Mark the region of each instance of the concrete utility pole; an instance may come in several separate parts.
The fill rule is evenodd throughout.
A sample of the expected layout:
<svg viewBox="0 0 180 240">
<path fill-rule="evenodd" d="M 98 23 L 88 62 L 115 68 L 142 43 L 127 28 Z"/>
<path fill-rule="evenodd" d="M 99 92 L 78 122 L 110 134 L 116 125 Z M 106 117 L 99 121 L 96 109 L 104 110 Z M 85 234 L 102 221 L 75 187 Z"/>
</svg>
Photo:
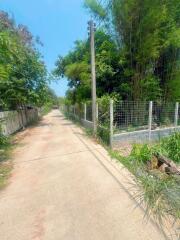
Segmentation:
<svg viewBox="0 0 180 240">
<path fill-rule="evenodd" d="M 95 44 L 94 39 L 95 25 L 93 21 L 94 20 L 92 20 L 88 22 L 90 33 L 90 38 L 91 54 L 91 67 L 92 83 L 92 112 L 93 126 L 93 130 L 95 136 L 97 129 L 97 124 L 96 107 L 96 78 L 95 61 Z"/>
</svg>

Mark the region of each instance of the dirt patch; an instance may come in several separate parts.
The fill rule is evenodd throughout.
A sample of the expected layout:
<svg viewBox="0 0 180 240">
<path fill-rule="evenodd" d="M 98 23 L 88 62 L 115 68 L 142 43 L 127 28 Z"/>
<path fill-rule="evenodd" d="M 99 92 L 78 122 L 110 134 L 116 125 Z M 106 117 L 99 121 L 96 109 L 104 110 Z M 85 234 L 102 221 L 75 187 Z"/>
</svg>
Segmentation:
<svg viewBox="0 0 180 240">
<path fill-rule="evenodd" d="M 129 156 L 133 148 L 133 145 L 129 143 L 123 143 L 119 146 L 116 146 L 114 149 L 114 150 L 119 152 L 121 156 L 125 157 Z"/>
</svg>

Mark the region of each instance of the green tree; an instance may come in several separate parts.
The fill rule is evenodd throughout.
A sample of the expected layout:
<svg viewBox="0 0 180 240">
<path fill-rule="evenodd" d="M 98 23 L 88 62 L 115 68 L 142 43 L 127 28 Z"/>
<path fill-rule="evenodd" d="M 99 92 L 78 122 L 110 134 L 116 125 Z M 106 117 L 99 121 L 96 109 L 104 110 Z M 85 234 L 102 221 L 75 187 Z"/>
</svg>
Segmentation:
<svg viewBox="0 0 180 240">
<path fill-rule="evenodd" d="M 7 13 L 3 12 L 0 12 L 0 56 L 1 54 L 0 63 L 0 95 L 1 97 L 0 102 L 1 108 L 5 109 L 12 108 L 14 109 L 20 106 L 26 105 L 28 104 L 32 105 L 41 106 L 46 99 L 47 87 L 48 85 L 46 68 L 44 63 L 42 62 L 40 53 L 36 50 L 35 44 L 36 42 L 31 34 L 26 27 L 22 25 L 16 26 L 14 20 L 10 19 Z"/>
<path fill-rule="evenodd" d="M 102 30 L 98 30 L 95 35 L 96 41 L 95 45 L 96 55 L 96 64 L 97 86 L 97 93 L 98 97 L 100 97 L 107 93 L 110 94 L 113 92 L 117 92 L 121 93 L 121 98 L 127 98 L 127 94 L 129 94 L 130 89 L 126 80 L 122 75 L 122 69 L 119 60 L 119 54 L 117 50 L 117 46 L 111 37 Z M 73 50 L 68 53 L 64 58 L 60 56 L 56 63 L 56 67 L 53 73 L 58 77 L 67 77 L 68 81 L 69 89 L 66 96 L 74 102 L 80 102 L 91 98 L 91 83 L 90 60 L 90 46 L 89 39 L 82 41 L 77 41 Z"/>
<path fill-rule="evenodd" d="M 180 92 L 176 90 L 176 84 L 180 84 L 177 79 L 180 77 L 179 66 L 179 56 L 180 46 L 179 42 L 180 36 L 180 2 L 177 0 L 153 0 L 107 0 L 100 4 L 95 0 L 85 0 L 85 5 L 95 16 L 97 20 L 103 22 L 105 27 L 115 39 L 118 46 L 119 47 L 120 59 L 123 69 L 123 74 L 128 80 L 126 81 L 130 83 L 132 93 L 131 97 L 135 100 L 142 99 L 151 99 L 153 100 L 159 98 L 178 100 Z"/>
</svg>

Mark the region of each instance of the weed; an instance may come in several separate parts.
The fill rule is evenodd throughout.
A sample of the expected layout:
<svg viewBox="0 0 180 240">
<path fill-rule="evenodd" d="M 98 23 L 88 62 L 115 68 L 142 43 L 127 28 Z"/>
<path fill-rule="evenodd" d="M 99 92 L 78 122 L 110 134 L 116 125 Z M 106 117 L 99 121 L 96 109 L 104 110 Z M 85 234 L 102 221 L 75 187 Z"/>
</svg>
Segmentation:
<svg viewBox="0 0 180 240">
<path fill-rule="evenodd" d="M 12 147 L 11 140 L 10 138 L 5 136 L 1 134 L 0 135 L 0 189 L 5 186 L 7 180 L 12 168 L 12 162 L 10 161 L 6 161 L 9 159 L 10 155 L 11 147 Z"/>
<path fill-rule="evenodd" d="M 0 133 L 0 149 L 8 145 L 9 145 L 9 138 L 5 136 Z"/>
<path fill-rule="evenodd" d="M 109 145 L 110 141 L 110 138 L 109 129 L 108 129 L 105 127 L 98 126 L 97 131 L 97 136 L 101 139 L 104 144 Z"/>
<path fill-rule="evenodd" d="M 6 184 L 8 178 L 12 169 L 12 162 L 2 162 L 4 163 L 0 163 L 0 189 L 2 189 Z"/>
<path fill-rule="evenodd" d="M 125 157 L 121 156 L 121 154 L 117 151 L 116 151 L 109 149 L 109 155 L 112 156 L 110 157 L 116 159 L 117 160 L 123 164 L 129 171 L 133 173 L 134 167 L 133 168 L 134 163 L 130 157 Z"/>
<path fill-rule="evenodd" d="M 169 158 L 170 158 L 174 161 L 178 163 L 180 163 L 180 133 L 178 132 L 177 132 L 172 135 L 172 136 L 165 138 L 161 141 L 161 147 Z"/>
<path fill-rule="evenodd" d="M 122 157 L 118 151 L 114 151 L 110 150 L 109 153 L 111 157 L 116 159 L 122 163 L 135 177 L 135 182 L 134 187 L 135 193 L 135 197 L 138 202 L 146 206 L 146 216 L 153 216 L 161 226 L 162 225 L 163 219 L 169 217 L 169 216 L 175 220 L 179 220 L 180 216 L 180 175 L 168 175 L 157 170 L 147 170 L 147 162 L 152 159 L 153 154 L 156 153 L 166 154 L 170 158 L 179 163 L 180 155 L 179 157 L 180 149 L 180 133 L 176 133 L 171 136 L 160 141 L 160 143 L 154 145 L 150 145 L 144 144 L 145 145 L 135 144 L 131 153 L 129 157 Z"/>
<path fill-rule="evenodd" d="M 147 163 L 147 161 L 149 161 L 152 157 L 152 152 L 150 148 L 147 144 L 142 145 L 138 144 L 135 144 L 133 147 L 132 151 L 130 156 L 134 158 L 137 161 L 141 163 Z"/>
<path fill-rule="evenodd" d="M 143 170 L 141 171 L 138 169 L 135 174 L 136 178 L 136 183 L 138 187 L 136 189 L 136 197 L 139 203 L 140 202 L 144 202 L 146 206 L 146 212 L 147 216 L 153 216 L 160 223 L 162 223 L 163 218 L 165 218 L 169 216 L 173 217 L 175 221 L 176 220 L 179 219 L 180 215 L 180 180 L 179 176 L 169 176 L 163 173 L 156 171 L 147 172 Z"/>
</svg>

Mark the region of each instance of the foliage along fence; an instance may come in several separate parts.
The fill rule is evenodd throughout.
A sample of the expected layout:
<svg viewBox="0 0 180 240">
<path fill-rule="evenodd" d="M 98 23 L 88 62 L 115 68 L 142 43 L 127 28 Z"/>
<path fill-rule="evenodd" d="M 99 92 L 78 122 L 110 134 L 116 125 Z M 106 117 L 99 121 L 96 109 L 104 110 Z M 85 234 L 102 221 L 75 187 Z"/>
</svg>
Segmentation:
<svg viewBox="0 0 180 240">
<path fill-rule="evenodd" d="M 98 101 L 96 107 L 97 129 L 97 135 L 106 143 L 115 146 L 123 142 L 146 142 L 156 140 L 169 135 L 175 131 L 180 131 L 180 108 L 179 103 L 161 102 L 150 102 L 126 101 L 114 102 L 114 104 L 112 100 L 109 102 L 104 102 Z M 68 118 L 81 122 L 85 127 L 89 128 L 93 128 L 92 115 L 92 104 L 89 102 L 84 104 L 71 106 L 61 106 L 61 109 Z"/>
<path fill-rule="evenodd" d="M 23 128 L 29 124 L 33 122 L 38 120 L 38 110 L 35 108 L 31 109 L 27 109 L 15 111 L 8 111 L 0 112 L 0 121 L 1 133 L 6 136 L 10 135 Z"/>
</svg>

